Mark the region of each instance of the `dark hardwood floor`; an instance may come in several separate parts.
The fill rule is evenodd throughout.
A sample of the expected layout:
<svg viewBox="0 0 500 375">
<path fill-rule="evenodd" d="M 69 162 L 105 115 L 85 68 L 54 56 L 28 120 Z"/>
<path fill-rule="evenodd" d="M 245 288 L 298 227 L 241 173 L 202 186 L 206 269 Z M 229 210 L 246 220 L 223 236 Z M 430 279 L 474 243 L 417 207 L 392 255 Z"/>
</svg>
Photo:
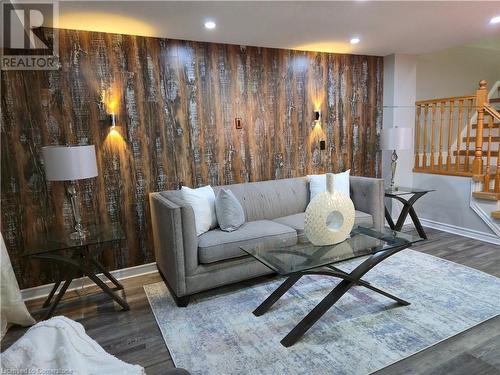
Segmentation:
<svg viewBox="0 0 500 375">
<path fill-rule="evenodd" d="M 93 294 L 97 288 L 91 287 L 67 294 L 56 313 L 64 315 L 76 320 L 83 324 L 88 334 L 104 347 L 106 351 L 129 363 L 139 364 L 145 367 L 147 374 L 161 374 L 168 368 L 174 366 L 150 308 L 142 286 L 162 280 L 158 273 L 123 280 L 125 294 L 132 310 L 124 312 L 102 293 Z M 481 324 L 384 369 L 376 374 L 500 374 L 500 315 Z M 411 248 L 478 269 L 500 278 L 500 246 L 486 243 L 426 228 L 429 239 Z M 12 327 L 0 344 L 2 352 L 22 335 L 26 328 Z M 28 302 L 28 307 L 36 318 L 40 318 L 42 299 Z"/>
</svg>

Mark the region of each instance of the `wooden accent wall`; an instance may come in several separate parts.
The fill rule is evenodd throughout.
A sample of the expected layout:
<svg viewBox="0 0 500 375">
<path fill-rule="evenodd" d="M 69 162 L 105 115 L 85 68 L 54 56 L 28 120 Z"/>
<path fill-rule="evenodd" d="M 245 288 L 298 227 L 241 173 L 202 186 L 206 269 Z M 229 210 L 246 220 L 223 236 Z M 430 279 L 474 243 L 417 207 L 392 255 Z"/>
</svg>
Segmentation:
<svg viewBox="0 0 500 375">
<path fill-rule="evenodd" d="M 85 220 L 92 222 L 120 222 L 128 237 L 115 252 L 106 250 L 103 261 L 110 270 L 154 261 L 147 196 L 149 192 L 175 188 L 181 182 L 188 186 L 213 185 L 284 178 L 351 168 L 354 175 L 379 176 L 380 172 L 379 134 L 382 124 L 382 93 L 383 59 L 379 57 L 332 54 L 183 41 L 82 31 L 60 30 L 60 50 L 61 68 L 57 71 L 2 71 L 1 186 L 2 220 L 1 227 L 14 267 L 23 288 L 51 282 L 55 271 L 45 264 L 30 262 L 21 257 L 24 243 L 50 227 L 72 229 L 71 207 L 64 193 L 64 183 L 46 183 L 40 149 L 45 144 L 95 144 L 97 152 L 99 177 L 80 182 Z M 313 112 L 317 105 L 322 109 L 322 127 L 312 130 Z M 118 127 L 111 133 L 107 113 L 116 112 Z M 242 118 L 243 129 L 237 130 L 234 125 L 234 117 Z M 319 151 L 319 139 L 326 140 L 326 151 Z"/>
</svg>

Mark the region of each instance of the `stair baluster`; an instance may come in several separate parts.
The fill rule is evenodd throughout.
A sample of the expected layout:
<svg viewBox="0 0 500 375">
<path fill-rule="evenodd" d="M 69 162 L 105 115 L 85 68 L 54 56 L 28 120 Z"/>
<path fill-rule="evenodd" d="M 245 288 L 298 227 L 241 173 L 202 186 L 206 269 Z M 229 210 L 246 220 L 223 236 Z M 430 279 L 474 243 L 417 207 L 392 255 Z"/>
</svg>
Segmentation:
<svg viewBox="0 0 500 375">
<path fill-rule="evenodd" d="M 416 123 L 417 125 L 415 131 L 416 131 L 415 138 L 415 159 L 414 168 L 419 168 L 420 166 L 420 124 L 421 106 L 417 104 L 416 109 Z M 424 152 L 425 154 L 425 149 Z"/>
<path fill-rule="evenodd" d="M 461 146 L 461 139 L 460 137 L 462 129 L 463 121 L 463 111 L 464 107 L 463 106 L 464 102 L 463 100 L 459 100 L 458 109 L 458 114 L 457 135 L 457 156 L 455 160 L 455 171 L 459 171 L 460 164 Z M 454 127 L 453 126 L 450 119 L 450 128 Z"/>
<path fill-rule="evenodd" d="M 474 99 L 473 98 L 469 98 L 467 102 L 468 102 L 467 107 L 467 117 L 466 144 L 465 153 L 464 166 L 464 170 L 465 172 L 469 172 L 469 160 L 470 140 L 471 126 L 473 111 L 473 109 L 472 111 Z M 461 140 L 457 140 L 458 143 Z"/>
<path fill-rule="evenodd" d="M 436 110 L 437 106 L 436 103 L 432 103 L 432 112 L 431 133 L 431 155 L 430 168 L 434 170 L 435 162 L 435 140 L 436 120 Z"/>
<path fill-rule="evenodd" d="M 452 136 L 453 120 L 454 102 L 452 99 L 449 104 L 448 125 L 448 147 L 447 154 L 446 169 L 451 172 L 452 144 Z"/>
<path fill-rule="evenodd" d="M 500 150 L 498 155 L 497 153 L 497 156 L 496 161 L 497 159 L 496 168 L 495 178 L 494 187 L 494 192 L 496 193 L 500 193 Z"/>
<path fill-rule="evenodd" d="M 487 154 L 486 169 L 484 178 L 483 183 L 483 191 L 488 192 L 490 191 L 490 184 L 491 162 L 491 145 L 492 141 L 493 121 L 493 117 L 489 115 L 488 128 L 488 137 Z"/>
<path fill-rule="evenodd" d="M 440 104 L 440 118 L 439 137 L 439 141 L 438 162 L 438 169 L 440 170 L 442 169 L 443 161 L 443 155 L 442 151 L 443 147 L 443 142 L 444 122 L 445 110 L 446 102 L 442 101 Z"/>
<path fill-rule="evenodd" d="M 424 109 L 424 124 L 423 143 L 423 169 L 427 168 L 427 137 L 428 117 L 428 104 L 425 104 Z"/>
</svg>

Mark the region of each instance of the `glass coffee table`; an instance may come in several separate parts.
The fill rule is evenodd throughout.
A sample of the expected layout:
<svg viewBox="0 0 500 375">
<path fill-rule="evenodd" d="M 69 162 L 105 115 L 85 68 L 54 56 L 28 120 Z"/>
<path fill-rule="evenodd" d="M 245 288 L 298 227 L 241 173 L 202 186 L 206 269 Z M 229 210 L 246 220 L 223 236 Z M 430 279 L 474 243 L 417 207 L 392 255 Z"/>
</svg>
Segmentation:
<svg viewBox="0 0 500 375">
<path fill-rule="evenodd" d="M 352 230 L 350 238 L 341 243 L 328 246 L 315 246 L 310 243 L 301 243 L 291 246 L 277 246 L 271 247 L 262 243 L 254 243 L 240 247 L 241 249 L 280 275 L 289 277 L 252 313 L 257 316 L 264 315 L 303 275 L 318 275 L 329 276 L 342 279 L 342 281 L 281 340 L 281 344 L 286 347 L 290 347 L 300 339 L 349 289 L 355 286 L 361 286 L 376 292 L 397 302 L 402 305 L 409 305 L 410 303 L 374 286 L 366 281 L 362 280 L 363 276 L 382 261 L 417 242 L 422 240 L 422 238 L 387 229 L 380 231 L 363 227 L 357 227 Z M 334 266 L 335 263 L 364 256 L 368 257 L 349 274 Z"/>
</svg>

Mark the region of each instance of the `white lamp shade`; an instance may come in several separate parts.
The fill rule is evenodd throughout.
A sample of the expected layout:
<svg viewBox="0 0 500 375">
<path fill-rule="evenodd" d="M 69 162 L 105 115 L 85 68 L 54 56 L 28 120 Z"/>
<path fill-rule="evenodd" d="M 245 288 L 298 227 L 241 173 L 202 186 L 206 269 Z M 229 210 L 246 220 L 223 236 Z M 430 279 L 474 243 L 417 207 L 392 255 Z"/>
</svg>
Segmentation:
<svg viewBox="0 0 500 375">
<path fill-rule="evenodd" d="M 42 147 L 42 151 L 45 169 L 46 179 L 50 181 L 62 181 L 77 180 L 95 177 L 98 175 L 97 169 L 95 147 L 93 144 L 86 146 L 50 146 Z"/>
<path fill-rule="evenodd" d="M 381 147 L 385 150 L 407 150 L 412 149 L 413 141 L 413 128 L 397 127 L 391 128 L 382 128 L 382 143 Z"/>
</svg>

